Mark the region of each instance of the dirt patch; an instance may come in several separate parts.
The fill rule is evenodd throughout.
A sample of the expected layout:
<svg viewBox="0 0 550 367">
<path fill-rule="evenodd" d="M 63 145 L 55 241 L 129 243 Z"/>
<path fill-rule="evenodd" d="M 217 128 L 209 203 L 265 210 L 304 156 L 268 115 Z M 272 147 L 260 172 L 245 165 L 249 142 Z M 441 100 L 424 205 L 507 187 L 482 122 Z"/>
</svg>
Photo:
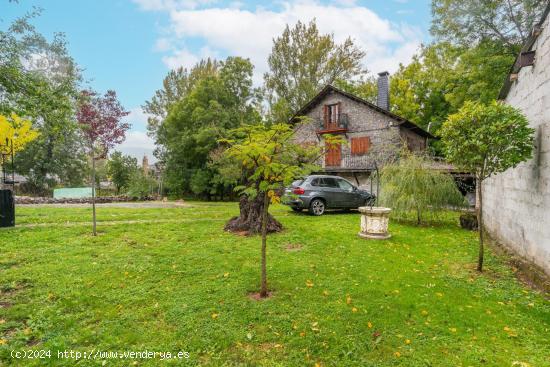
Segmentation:
<svg viewBox="0 0 550 367">
<path fill-rule="evenodd" d="M 291 252 L 299 251 L 302 249 L 302 245 L 301 244 L 293 243 L 289 243 L 284 246 L 285 250 Z"/>
<path fill-rule="evenodd" d="M 3 309 L 9 308 L 13 305 L 9 302 L 7 302 L 1 301 L 0 304 L 0 308 L 5 308 Z"/>
<path fill-rule="evenodd" d="M 33 337 L 34 338 L 29 339 L 26 343 L 26 345 L 30 347 L 35 346 L 39 344 L 40 344 L 40 340 Z"/>
<path fill-rule="evenodd" d="M 19 264 L 16 262 L 3 262 L 1 263 L 0 264 L 0 270 L 6 270 L 17 266 Z"/>
<path fill-rule="evenodd" d="M 248 294 L 248 298 L 255 301 L 263 301 L 271 298 L 274 294 L 274 292 L 270 291 L 268 291 L 267 297 L 261 297 L 259 292 L 252 292 Z"/>
<path fill-rule="evenodd" d="M 238 231 L 232 232 L 234 231 L 227 231 L 229 232 L 239 236 L 245 237 L 249 235 L 249 232 L 247 231 Z"/>
</svg>

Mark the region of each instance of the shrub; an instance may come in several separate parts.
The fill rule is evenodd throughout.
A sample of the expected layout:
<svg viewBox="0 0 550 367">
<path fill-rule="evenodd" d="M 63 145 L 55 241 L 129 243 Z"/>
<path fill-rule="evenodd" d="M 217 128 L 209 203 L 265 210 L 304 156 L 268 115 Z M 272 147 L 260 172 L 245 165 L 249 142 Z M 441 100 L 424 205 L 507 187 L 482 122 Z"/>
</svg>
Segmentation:
<svg viewBox="0 0 550 367">
<path fill-rule="evenodd" d="M 381 174 L 382 178 L 382 194 L 380 198 L 383 205 L 390 207 L 397 218 L 406 219 L 414 216 L 417 224 L 421 224 L 427 215 L 435 218 L 436 214 L 451 207 L 462 207 L 466 205 L 466 201 L 458 189 L 453 179 L 449 174 L 440 172 L 434 169 L 433 161 L 424 156 L 415 155 L 405 150 L 400 160 L 384 167 Z"/>
</svg>

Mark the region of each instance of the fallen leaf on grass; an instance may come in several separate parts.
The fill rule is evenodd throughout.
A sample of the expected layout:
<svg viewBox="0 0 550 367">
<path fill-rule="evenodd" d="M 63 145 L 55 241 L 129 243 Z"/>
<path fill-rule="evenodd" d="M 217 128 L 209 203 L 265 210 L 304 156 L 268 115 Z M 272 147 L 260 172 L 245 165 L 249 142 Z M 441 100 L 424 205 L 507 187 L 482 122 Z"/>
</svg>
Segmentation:
<svg viewBox="0 0 550 367">
<path fill-rule="evenodd" d="M 306 282 L 306 286 L 309 287 L 313 287 L 314 285 L 314 284 L 311 280 L 307 280 Z"/>
<path fill-rule="evenodd" d="M 213 319 L 215 319 L 220 315 L 216 313 L 212 313 L 211 318 Z"/>
</svg>

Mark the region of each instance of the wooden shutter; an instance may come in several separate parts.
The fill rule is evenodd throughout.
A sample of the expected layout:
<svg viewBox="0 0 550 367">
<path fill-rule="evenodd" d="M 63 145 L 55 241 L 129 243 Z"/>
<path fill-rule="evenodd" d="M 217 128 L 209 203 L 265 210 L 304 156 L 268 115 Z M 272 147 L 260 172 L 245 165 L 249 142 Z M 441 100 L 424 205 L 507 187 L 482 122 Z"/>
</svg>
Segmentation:
<svg viewBox="0 0 550 367">
<path fill-rule="evenodd" d="M 357 137 L 351 139 L 351 153 L 354 155 L 359 155 L 367 153 L 370 147 L 370 138 L 368 137 Z"/>
<path fill-rule="evenodd" d="M 328 111 L 328 105 L 324 105 L 324 126 L 325 128 L 328 127 L 328 118 L 329 120 Z"/>
<path fill-rule="evenodd" d="M 340 166 L 341 162 L 341 144 L 330 144 L 332 145 L 327 145 L 326 149 L 325 158 L 325 166 L 336 167 L 336 166 Z"/>
</svg>

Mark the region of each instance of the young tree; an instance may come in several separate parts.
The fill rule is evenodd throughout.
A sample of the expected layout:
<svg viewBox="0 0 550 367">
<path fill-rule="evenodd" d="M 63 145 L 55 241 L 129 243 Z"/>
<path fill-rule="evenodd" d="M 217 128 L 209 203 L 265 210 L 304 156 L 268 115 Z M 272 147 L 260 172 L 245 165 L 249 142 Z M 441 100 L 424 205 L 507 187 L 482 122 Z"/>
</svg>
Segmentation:
<svg viewBox="0 0 550 367">
<path fill-rule="evenodd" d="M 287 25 L 282 35 L 273 41 L 273 47 L 268 59 L 269 71 L 264 75 L 265 87 L 267 91 L 273 121 L 288 121 L 292 114 L 300 108 L 307 102 L 326 84 L 331 84 L 339 79 L 348 80 L 363 73 L 361 62 L 366 53 L 355 46 L 351 38 L 347 38 L 343 43 L 337 45 L 332 34 L 321 35 L 314 20 L 307 24 L 299 21 L 292 29 Z"/>
<path fill-rule="evenodd" d="M 234 138 L 221 140 L 230 146 L 225 152 L 226 156 L 239 163 L 245 178 L 245 185 L 235 188 L 242 193 L 240 205 L 241 215 L 230 220 L 226 226 L 226 230 L 240 231 L 244 228 L 253 233 L 257 231 L 256 223 L 260 224 L 262 242 L 261 251 L 261 286 L 260 297 L 268 297 L 266 269 L 266 240 L 269 226 L 271 230 L 279 230 L 283 227 L 269 213 L 269 203 L 279 202 L 279 192 L 295 178 L 308 174 L 316 166 L 312 164 L 320 154 L 318 149 L 304 147 L 294 143 L 292 139 L 295 133 L 293 127 L 283 123 L 269 126 L 259 124 L 255 125 L 245 125 L 232 131 Z M 326 142 L 335 143 L 340 139 L 326 136 Z"/>
<path fill-rule="evenodd" d="M 534 138 L 534 129 L 529 128 L 527 119 L 520 111 L 511 106 L 494 101 L 487 105 L 474 102 L 466 102 L 462 108 L 455 114 L 451 115 L 443 125 L 441 132 L 446 158 L 452 163 L 475 174 L 479 207 L 477 212 L 480 242 L 477 271 L 482 271 L 484 251 L 483 234 L 483 195 L 482 184 L 486 178 L 516 166 L 531 157 Z"/>
<path fill-rule="evenodd" d="M 93 227 L 93 236 L 97 235 L 96 229 L 95 182 L 95 164 L 97 159 L 106 157 L 110 149 L 124 141 L 126 132 L 130 128 L 129 124 L 121 121 L 121 119 L 129 114 L 117 99 L 116 92 L 112 90 L 107 91 L 104 96 L 99 95 L 98 93 L 90 90 L 85 90 L 81 92 L 80 104 L 77 113 L 77 118 L 85 138 L 89 156 L 92 162 L 92 175 L 91 179 L 92 185 Z"/>
<path fill-rule="evenodd" d="M 465 200 L 458 189 L 452 177 L 448 174 L 434 170 L 434 162 L 427 157 L 414 154 L 404 149 L 399 160 L 394 163 L 385 166 L 382 170 L 383 189 L 382 202 L 398 215 L 405 217 L 412 213 L 416 216 L 417 225 L 420 225 L 426 213 L 434 214 L 451 206 L 458 207 L 465 205 Z"/>
<path fill-rule="evenodd" d="M 107 163 L 107 171 L 116 189 L 116 193 L 119 194 L 122 188 L 127 188 L 133 173 L 139 169 L 137 159 L 133 157 L 125 155 L 120 152 L 116 151 L 111 154 L 109 159 Z"/>
</svg>

